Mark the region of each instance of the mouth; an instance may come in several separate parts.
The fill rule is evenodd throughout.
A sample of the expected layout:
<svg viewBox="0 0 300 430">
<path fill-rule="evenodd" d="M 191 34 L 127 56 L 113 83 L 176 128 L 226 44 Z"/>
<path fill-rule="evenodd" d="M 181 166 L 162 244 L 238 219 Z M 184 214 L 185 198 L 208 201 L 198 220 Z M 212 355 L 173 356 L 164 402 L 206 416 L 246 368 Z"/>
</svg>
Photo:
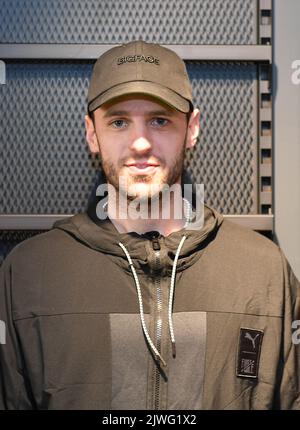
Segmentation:
<svg viewBox="0 0 300 430">
<path fill-rule="evenodd" d="M 159 166 L 159 164 L 153 163 L 131 163 L 124 165 L 128 168 L 129 172 L 136 174 L 149 174 L 155 172 Z"/>
</svg>

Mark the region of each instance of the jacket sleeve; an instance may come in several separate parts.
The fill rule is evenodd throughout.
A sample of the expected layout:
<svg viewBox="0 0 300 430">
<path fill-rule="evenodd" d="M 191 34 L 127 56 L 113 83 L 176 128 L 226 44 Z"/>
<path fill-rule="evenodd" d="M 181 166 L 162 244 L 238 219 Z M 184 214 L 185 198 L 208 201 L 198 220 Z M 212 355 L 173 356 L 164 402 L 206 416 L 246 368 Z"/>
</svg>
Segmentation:
<svg viewBox="0 0 300 430">
<path fill-rule="evenodd" d="M 276 388 L 275 403 L 275 407 L 279 409 L 300 409 L 300 284 L 281 250 L 281 254 L 283 271 L 284 293 L 282 328 L 282 353 L 281 360 L 278 367 L 278 384 Z"/>
<path fill-rule="evenodd" d="M 22 364 L 22 354 L 19 346 L 18 339 L 13 320 L 12 313 L 12 267 L 8 256 L 0 268 L 0 410 L 7 409 L 17 410 L 18 409 L 32 409 L 32 403 L 28 394 L 27 386 Z"/>
</svg>

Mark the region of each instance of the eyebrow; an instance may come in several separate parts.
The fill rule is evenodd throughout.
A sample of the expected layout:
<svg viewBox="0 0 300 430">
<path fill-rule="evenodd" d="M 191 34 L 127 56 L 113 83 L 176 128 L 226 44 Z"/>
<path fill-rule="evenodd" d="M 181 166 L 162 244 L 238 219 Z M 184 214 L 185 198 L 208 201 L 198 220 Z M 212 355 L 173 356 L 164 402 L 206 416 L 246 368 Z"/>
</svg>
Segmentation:
<svg viewBox="0 0 300 430">
<path fill-rule="evenodd" d="M 122 110 L 120 110 L 108 109 L 105 113 L 103 117 L 106 118 L 117 116 L 123 116 L 130 115 L 130 111 Z M 149 111 L 146 113 L 148 116 L 169 116 L 169 117 L 173 116 L 173 112 L 170 110 L 163 109 L 159 110 L 155 110 Z"/>
</svg>

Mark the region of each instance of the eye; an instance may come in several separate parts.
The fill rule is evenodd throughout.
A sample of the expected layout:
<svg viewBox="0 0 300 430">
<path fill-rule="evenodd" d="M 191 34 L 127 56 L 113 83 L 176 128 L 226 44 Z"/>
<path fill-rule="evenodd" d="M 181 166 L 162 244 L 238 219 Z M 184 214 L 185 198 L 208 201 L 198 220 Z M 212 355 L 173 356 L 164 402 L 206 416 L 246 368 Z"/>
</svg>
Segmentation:
<svg viewBox="0 0 300 430">
<path fill-rule="evenodd" d="M 152 120 L 152 124 L 160 127 L 165 125 L 170 121 L 164 118 L 161 118 L 157 117 L 159 118 L 155 118 Z"/>
<path fill-rule="evenodd" d="M 126 121 L 122 119 L 116 119 L 118 120 L 114 120 L 111 124 L 114 128 L 121 129 L 126 127 L 127 125 Z"/>
</svg>

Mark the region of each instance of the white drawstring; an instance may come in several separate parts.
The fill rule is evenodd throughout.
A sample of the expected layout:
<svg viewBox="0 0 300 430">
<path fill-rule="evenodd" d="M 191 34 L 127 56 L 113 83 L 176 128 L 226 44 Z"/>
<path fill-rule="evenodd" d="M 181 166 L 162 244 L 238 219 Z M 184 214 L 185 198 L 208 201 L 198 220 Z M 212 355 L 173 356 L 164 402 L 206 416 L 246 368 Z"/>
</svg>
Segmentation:
<svg viewBox="0 0 300 430">
<path fill-rule="evenodd" d="M 170 292 L 169 299 L 168 320 L 169 322 L 169 330 L 171 339 L 172 347 L 172 354 L 175 359 L 176 356 L 176 348 L 174 332 L 173 326 L 172 315 L 173 302 L 175 285 L 176 272 L 177 264 L 180 252 L 185 240 L 187 236 L 183 236 L 177 249 L 172 269 L 171 282 Z"/>
<path fill-rule="evenodd" d="M 165 361 L 162 357 L 153 343 L 148 332 L 145 322 L 144 315 L 143 304 L 141 292 L 140 285 L 136 272 L 136 271 L 130 256 L 129 253 L 124 245 L 120 242 L 119 241 L 119 246 L 121 247 L 125 254 L 127 258 L 135 281 L 138 297 L 140 314 L 141 322 L 144 334 L 150 346 L 156 357 L 157 358 L 161 361 L 164 366 L 166 366 L 166 362 Z"/>
<path fill-rule="evenodd" d="M 140 315 L 143 331 L 148 343 L 154 354 L 161 362 L 166 367 L 166 363 L 165 361 L 153 343 L 149 334 L 145 323 L 142 297 L 140 285 L 138 277 L 136 271 L 129 253 L 123 243 L 119 242 L 118 244 L 122 249 L 126 256 L 134 278 L 138 296 Z M 174 331 L 173 327 L 172 314 L 173 301 L 175 285 L 175 281 L 177 264 L 180 252 L 184 242 L 187 236 L 183 236 L 177 249 L 172 269 L 170 290 L 168 312 L 169 329 L 172 345 L 172 354 L 175 359 L 176 355 L 176 351 Z"/>
</svg>

